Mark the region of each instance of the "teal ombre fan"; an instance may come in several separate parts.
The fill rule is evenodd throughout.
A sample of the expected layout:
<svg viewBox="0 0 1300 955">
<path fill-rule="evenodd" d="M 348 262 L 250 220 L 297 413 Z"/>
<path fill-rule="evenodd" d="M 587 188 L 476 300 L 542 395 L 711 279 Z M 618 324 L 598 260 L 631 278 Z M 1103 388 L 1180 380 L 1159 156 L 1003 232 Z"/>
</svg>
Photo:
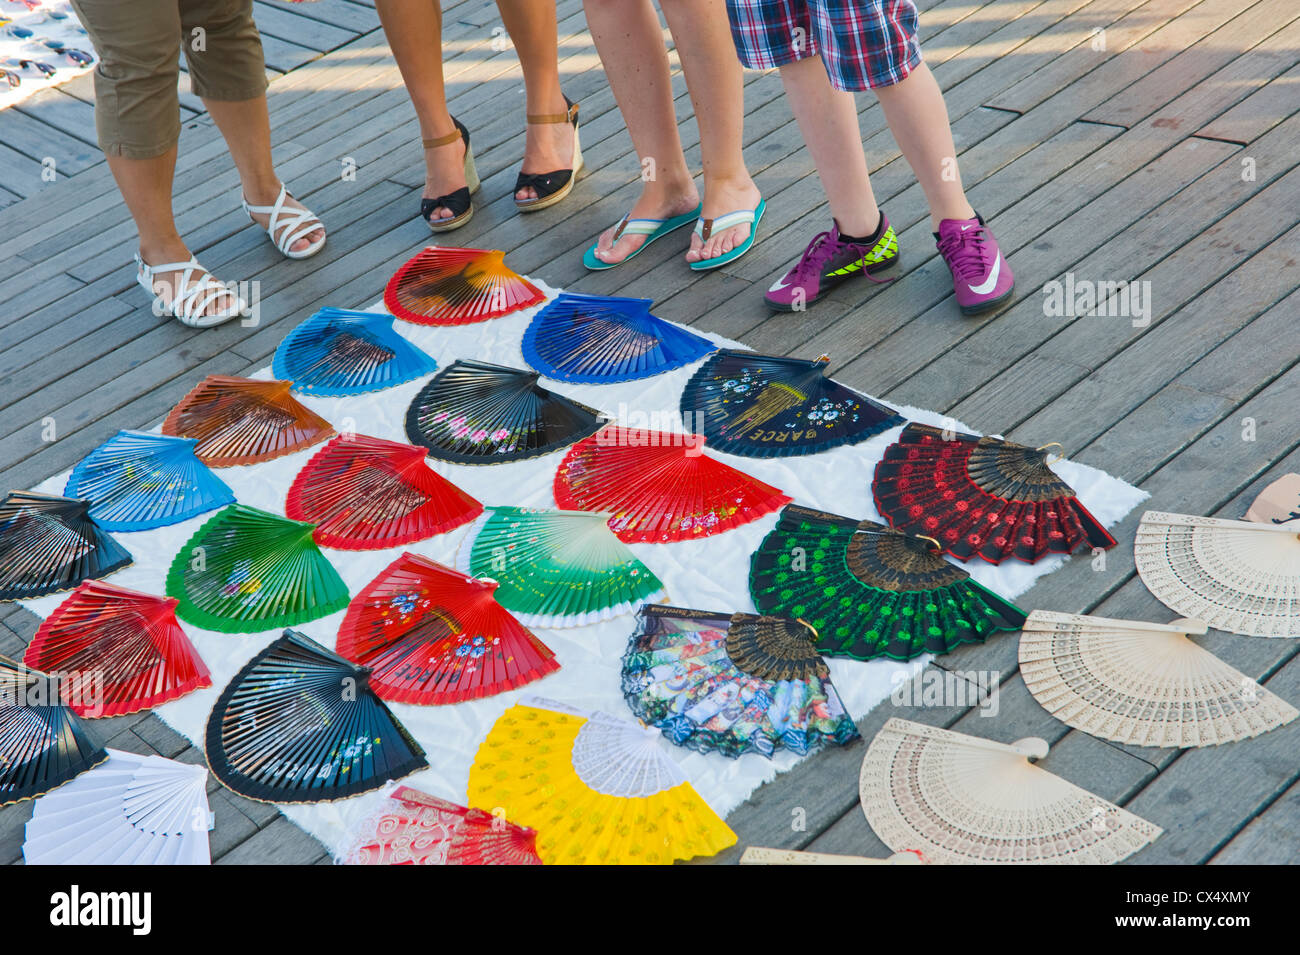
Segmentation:
<svg viewBox="0 0 1300 955">
<path fill-rule="evenodd" d="M 546 627 L 580 626 L 632 611 L 639 602 L 659 600 L 664 593 L 661 583 L 608 528 L 608 514 L 514 507 L 491 507 L 474 525 L 459 550 L 458 563 L 461 572 L 497 581 L 496 599 L 526 625 Z"/>
<path fill-rule="evenodd" d="M 526 362 L 545 376 L 571 382 L 599 384 L 637 380 L 688 365 L 714 350 L 716 346 L 704 338 L 650 313 L 652 300 L 579 294 L 563 292 L 536 314 L 524 335 L 521 346 Z"/>
<path fill-rule="evenodd" d="M 889 408 L 824 376 L 830 358 L 823 356 L 815 360 L 759 355 L 748 351 L 722 350 L 707 360 L 684 387 L 680 410 L 692 429 L 704 434 L 713 449 L 743 456 L 760 458 L 811 454 L 844 445 L 856 444 L 906 422 L 904 418 Z"/>
<path fill-rule="evenodd" d="M 206 757 L 215 777 L 234 792 L 261 801 L 299 803 L 330 801 L 373 790 L 428 766 L 423 750 L 369 686 L 370 669 L 356 665 L 292 629 L 253 658 L 226 686 L 209 715 L 205 737 Z"/>
<path fill-rule="evenodd" d="M 27 599 L 72 589 L 84 580 L 101 577 L 133 563 L 130 553 L 99 527 L 89 514 L 91 501 L 16 490 L 0 500 L 0 600 Z"/>
<path fill-rule="evenodd" d="M 603 423 L 600 412 L 539 386 L 538 373 L 474 360 L 458 360 L 435 376 L 417 395 L 407 411 L 406 430 L 411 443 L 427 448 L 431 457 L 462 464 L 496 464 L 531 458 L 565 447 L 595 432 Z"/>
<path fill-rule="evenodd" d="M 1024 611 L 976 583 L 967 572 L 943 558 L 937 542 L 878 525 L 790 504 L 782 512 L 776 527 L 763 541 L 751 560 L 750 592 L 760 612 L 803 620 L 818 632 L 817 648 L 822 654 L 863 660 L 881 657 L 904 661 L 924 653 L 946 653 L 962 643 L 983 641 L 992 632 L 1018 629 L 1026 619 Z"/>
<path fill-rule="evenodd" d="M 329 397 L 350 396 L 396 386 L 434 372 L 437 366 L 435 361 L 394 329 L 394 317 L 388 314 L 325 307 L 291 330 L 274 353 L 272 371 L 275 378 L 293 380 L 292 390 L 304 394 Z"/>
<path fill-rule="evenodd" d="M 205 522 L 175 556 L 167 577 L 166 594 L 178 600 L 177 615 L 196 626 L 225 633 L 251 633 L 297 624 L 323 617 L 347 607 L 349 597 L 347 587 L 313 540 L 314 524 L 291 520 L 236 503 L 224 509 Z"/>
<path fill-rule="evenodd" d="M 195 455 L 196 439 L 127 430 L 123 430 L 94 450 L 73 468 L 64 491 L 67 496 L 90 500 L 90 517 L 107 530 L 133 532 L 147 530 L 178 523 L 236 501 L 233 492 Z"/>
</svg>

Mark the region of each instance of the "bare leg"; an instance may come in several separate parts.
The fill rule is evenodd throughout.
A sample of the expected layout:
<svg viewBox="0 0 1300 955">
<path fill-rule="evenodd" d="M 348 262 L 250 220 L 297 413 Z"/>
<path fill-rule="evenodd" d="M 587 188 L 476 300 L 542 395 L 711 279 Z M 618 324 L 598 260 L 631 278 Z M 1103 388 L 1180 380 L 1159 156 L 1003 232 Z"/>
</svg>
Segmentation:
<svg viewBox="0 0 1300 955">
<path fill-rule="evenodd" d="M 870 185 L 854 95 L 833 88 L 820 57 L 814 56 L 781 66 L 780 73 L 787 96 L 817 170 L 833 216 L 841 232 L 856 236 L 870 236 L 879 224 L 879 210 Z"/>
<path fill-rule="evenodd" d="M 941 219 L 973 219 L 975 214 L 964 193 L 956 160 L 956 153 L 946 108 L 940 88 L 926 65 L 922 62 L 900 83 L 875 90 L 885 114 L 889 128 L 925 193 L 931 213 L 932 231 L 937 231 Z"/>
<path fill-rule="evenodd" d="M 674 110 L 668 58 L 659 20 L 650 0 L 583 0 L 588 25 L 602 62 L 607 65 L 606 75 L 629 130 L 636 151 L 642 162 L 644 184 L 642 194 L 630 210 L 630 218 L 665 218 L 694 211 L 700 200 L 691 174 L 685 162 Z M 619 263 L 644 243 L 645 235 L 623 235 L 612 245 L 613 226 L 600 235 L 595 255 L 606 263 Z"/>
<path fill-rule="evenodd" d="M 499 11 L 519 57 L 526 88 L 526 113 L 531 114 L 563 114 L 567 109 L 561 89 L 558 67 L 558 48 L 556 6 L 553 0 L 497 0 Z M 526 173 L 545 173 L 570 167 L 574 151 L 572 127 L 566 124 L 526 124 L 526 144 L 521 170 Z M 528 186 L 516 192 L 516 199 L 537 199 L 535 188 Z"/>
<path fill-rule="evenodd" d="M 174 144 L 165 154 L 147 159 L 130 159 L 114 155 L 106 155 L 107 162 L 139 233 L 141 258 L 150 265 L 189 261 L 191 253 L 177 232 L 172 209 L 172 186 L 177 150 Z M 173 301 L 182 290 L 176 286 L 181 275 L 177 272 L 165 272 L 156 276 L 155 294 L 159 294 L 168 302 Z M 211 315 L 229 308 L 233 303 L 233 295 L 218 296 L 200 314 Z"/>
<path fill-rule="evenodd" d="M 731 40 L 724 0 L 661 0 L 683 69 L 699 129 L 704 180 L 703 218 L 713 218 L 735 211 L 754 208 L 761 196 L 746 168 L 743 156 L 743 74 Z M 691 262 L 715 258 L 743 243 L 750 233 L 750 225 L 743 224 L 715 233 L 704 243 L 693 233 L 686 259 Z"/>
<path fill-rule="evenodd" d="M 248 100 L 236 101 L 203 100 L 220 131 L 240 174 L 244 197 L 252 206 L 274 205 L 281 185 L 272 164 L 268 110 L 265 95 Z M 318 228 L 291 243 L 290 251 L 302 251 L 325 236 L 324 229 Z M 265 228 L 269 225 L 270 214 L 255 214 L 254 219 Z M 287 196 L 284 207 L 296 209 L 304 208 L 297 200 Z"/>
<path fill-rule="evenodd" d="M 438 0 L 376 0 L 376 9 L 418 119 L 422 138 L 435 139 L 449 135 L 456 130 L 447 108 L 442 65 L 442 16 Z M 449 194 L 467 185 L 464 173 L 464 143 L 453 141 L 446 145 L 424 150 L 426 177 L 423 198 L 433 198 Z M 453 218 L 452 210 L 437 206 L 430 214 L 431 219 Z"/>
</svg>

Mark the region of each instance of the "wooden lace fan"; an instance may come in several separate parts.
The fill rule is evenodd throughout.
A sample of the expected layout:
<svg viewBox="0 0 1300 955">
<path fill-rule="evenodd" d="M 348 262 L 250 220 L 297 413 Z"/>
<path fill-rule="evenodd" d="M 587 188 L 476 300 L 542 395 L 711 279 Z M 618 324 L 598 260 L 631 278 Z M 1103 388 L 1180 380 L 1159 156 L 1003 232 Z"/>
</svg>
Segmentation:
<svg viewBox="0 0 1300 955">
<path fill-rule="evenodd" d="M 1115 863 L 1138 851 L 1162 834 L 1159 827 L 1029 762 L 1047 756 L 1047 742 L 1033 737 L 1010 745 L 892 717 L 874 738 L 863 761 L 860 777 L 861 806 L 872 829 L 893 851 L 919 851 L 929 862 L 957 864 Z"/>
<path fill-rule="evenodd" d="M 1199 621 L 1181 620 L 1165 625 L 1129 620 L 1033 611 L 1022 629 L 1019 653 L 1021 674 L 1027 687 L 1043 707 L 1066 724 L 1101 738 L 1134 745 L 1183 748 L 1212 745 L 1250 738 L 1295 720 L 1299 711 L 1188 638 L 1188 634 L 1205 634 L 1207 627 Z"/>
<path fill-rule="evenodd" d="M 1277 525 L 1150 511 L 1143 515 L 1136 536 L 1134 553 L 1137 570 L 1150 592 L 1175 612 L 1222 630 L 1247 635 L 1273 637 L 1300 637 L 1300 519 Z"/>
</svg>

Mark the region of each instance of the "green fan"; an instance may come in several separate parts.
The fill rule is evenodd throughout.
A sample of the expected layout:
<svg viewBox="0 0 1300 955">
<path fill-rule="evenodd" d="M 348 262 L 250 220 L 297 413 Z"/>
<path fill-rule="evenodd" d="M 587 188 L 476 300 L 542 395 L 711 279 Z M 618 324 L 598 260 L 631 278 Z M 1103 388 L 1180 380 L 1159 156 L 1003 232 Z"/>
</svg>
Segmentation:
<svg viewBox="0 0 1300 955">
<path fill-rule="evenodd" d="M 776 528 L 763 540 L 751 563 L 750 590 L 759 613 L 799 618 L 818 631 L 818 648 L 823 654 L 864 660 L 881 657 L 904 661 L 925 653 L 946 653 L 962 643 L 983 641 L 991 632 L 1018 629 L 1026 618 L 1024 611 L 976 583 L 968 573 L 944 558 L 936 542 L 882 526 L 790 504 L 782 512 Z"/>
<path fill-rule="evenodd" d="M 633 611 L 641 603 L 660 599 L 665 594 L 660 580 L 611 532 L 604 513 L 513 507 L 491 507 L 472 528 L 458 555 L 459 570 L 480 578 L 495 580 L 499 585 L 495 598 L 527 626 L 572 628 Z"/>
<path fill-rule="evenodd" d="M 221 510 L 200 527 L 173 560 L 166 582 L 166 593 L 178 600 L 177 615 L 198 627 L 228 633 L 249 633 L 291 626 L 326 616 L 346 607 L 350 598 L 345 584 L 311 537 L 316 525 L 288 519 L 236 503 Z"/>
</svg>

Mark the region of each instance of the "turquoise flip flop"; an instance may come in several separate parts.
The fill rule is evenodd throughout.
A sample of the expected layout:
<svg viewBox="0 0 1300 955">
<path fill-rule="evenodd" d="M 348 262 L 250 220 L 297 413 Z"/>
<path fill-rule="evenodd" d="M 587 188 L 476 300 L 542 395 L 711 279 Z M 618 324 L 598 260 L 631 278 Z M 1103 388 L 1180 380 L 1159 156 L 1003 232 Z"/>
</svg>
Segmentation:
<svg viewBox="0 0 1300 955">
<path fill-rule="evenodd" d="M 765 200 L 761 199 L 753 210 L 738 210 L 713 219 L 698 219 L 694 231 L 704 242 L 714 232 L 746 223 L 751 225 L 749 236 L 741 245 L 719 256 L 704 260 L 688 263 L 692 270 L 708 270 L 720 267 L 740 257 L 751 248 L 756 238 L 758 225 L 765 210 Z"/>
<path fill-rule="evenodd" d="M 647 239 L 641 246 L 617 263 L 607 263 L 596 257 L 595 253 L 598 243 L 594 244 L 584 253 L 583 262 L 586 268 L 593 271 L 610 269 L 629 261 L 658 239 L 690 223 L 698 217 L 703 208 L 701 204 L 692 212 L 666 219 L 631 219 L 625 216 L 616 229 L 614 236 L 615 243 L 624 234 L 639 235 L 646 235 Z"/>
</svg>

